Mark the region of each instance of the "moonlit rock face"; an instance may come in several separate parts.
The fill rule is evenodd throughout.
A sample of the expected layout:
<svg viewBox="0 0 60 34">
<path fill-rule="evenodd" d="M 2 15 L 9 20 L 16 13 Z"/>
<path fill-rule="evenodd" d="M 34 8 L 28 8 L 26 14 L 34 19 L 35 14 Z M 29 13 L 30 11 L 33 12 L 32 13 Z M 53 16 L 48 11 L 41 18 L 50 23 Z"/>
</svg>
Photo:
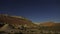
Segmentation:
<svg viewBox="0 0 60 34">
<path fill-rule="evenodd" d="M 11 17 L 22 18 L 24 17 L 18 16 L 11 16 Z"/>
<path fill-rule="evenodd" d="M 18 25 L 24 24 L 22 25 L 26 24 L 30 26 L 29 24 L 33 24 L 31 23 L 33 22 L 28 19 L 22 16 L 17 16 L 13 15 L 15 16 L 11 15 L 7 15 L 7 17 L 5 14 L 1 14 L 0 17 L 0 22 L 11 24 L 17 24 L 15 25 L 20 24 Z"/>
<path fill-rule="evenodd" d="M 20 16 L 12 16 L 14 15 L 11 16 L 7 14 L 0 14 L 0 15 L 7 16 L 18 18 L 20 18 L 24 19 L 24 17 Z"/>
</svg>

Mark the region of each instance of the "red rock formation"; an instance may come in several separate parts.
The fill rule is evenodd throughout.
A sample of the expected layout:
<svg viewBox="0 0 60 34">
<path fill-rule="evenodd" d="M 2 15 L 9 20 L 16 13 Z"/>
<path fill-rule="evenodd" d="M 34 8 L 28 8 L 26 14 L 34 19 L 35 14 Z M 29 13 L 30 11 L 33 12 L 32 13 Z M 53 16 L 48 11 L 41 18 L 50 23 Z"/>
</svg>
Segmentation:
<svg viewBox="0 0 60 34">
<path fill-rule="evenodd" d="M 24 25 L 25 24 L 29 25 L 33 25 L 32 21 L 31 21 L 27 19 L 22 17 L 22 19 L 20 16 L 20 19 L 18 15 L 18 17 L 13 16 L 15 17 L 12 16 L 0 14 L 0 22 L 11 24 L 15 24 L 20 25 L 20 24 Z"/>
</svg>

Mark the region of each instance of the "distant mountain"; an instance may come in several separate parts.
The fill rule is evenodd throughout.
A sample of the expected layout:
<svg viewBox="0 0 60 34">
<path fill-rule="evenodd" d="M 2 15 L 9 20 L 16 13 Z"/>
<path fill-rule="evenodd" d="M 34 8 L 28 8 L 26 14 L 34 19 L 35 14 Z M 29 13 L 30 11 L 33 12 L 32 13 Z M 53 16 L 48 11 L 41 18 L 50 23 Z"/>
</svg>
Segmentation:
<svg viewBox="0 0 60 34">
<path fill-rule="evenodd" d="M 50 22 L 43 22 L 45 23 L 40 23 L 40 25 L 39 26 L 45 27 L 42 29 L 49 30 L 56 31 L 60 31 L 60 23 Z"/>
<path fill-rule="evenodd" d="M 54 27 L 55 26 L 60 26 L 60 23 L 55 23 Z"/>
<path fill-rule="evenodd" d="M 32 23 L 33 22 L 28 19 L 24 17 L 18 16 L 13 16 L 5 14 L 0 14 L 0 22 L 9 24 L 20 25 L 26 25 L 24 24 L 31 26 L 36 25 Z"/>
<path fill-rule="evenodd" d="M 40 23 L 41 26 L 60 26 L 60 23 L 50 22 L 43 22 L 45 23 Z"/>
</svg>

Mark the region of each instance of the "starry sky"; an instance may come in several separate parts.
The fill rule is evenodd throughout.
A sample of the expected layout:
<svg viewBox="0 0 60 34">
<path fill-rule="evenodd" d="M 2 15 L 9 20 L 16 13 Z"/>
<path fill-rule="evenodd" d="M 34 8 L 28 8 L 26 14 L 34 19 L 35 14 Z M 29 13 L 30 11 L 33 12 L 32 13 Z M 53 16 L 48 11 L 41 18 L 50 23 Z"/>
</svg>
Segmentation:
<svg viewBox="0 0 60 34">
<path fill-rule="evenodd" d="M 7 14 L 12 15 L 23 16 L 33 21 L 34 22 L 38 22 L 51 21 L 60 22 L 60 0 L 0 0 L 0 14 Z"/>
</svg>

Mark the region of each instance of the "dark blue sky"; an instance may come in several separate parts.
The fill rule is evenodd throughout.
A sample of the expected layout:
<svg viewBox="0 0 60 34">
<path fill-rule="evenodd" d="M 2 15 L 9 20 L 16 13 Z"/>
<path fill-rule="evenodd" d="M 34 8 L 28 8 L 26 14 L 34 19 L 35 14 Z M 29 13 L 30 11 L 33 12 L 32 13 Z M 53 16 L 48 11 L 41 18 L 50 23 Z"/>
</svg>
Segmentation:
<svg viewBox="0 0 60 34">
<path fill-rule="evenodd" d="M 8 14 L 12 15 L 23 16 L 33 21 L 34 22 L 40 22 L 47 21 L 51 20 L 56 22 L 60 22 L 60 0 L 0 0 L 0 14 Z"/>
</svg>

